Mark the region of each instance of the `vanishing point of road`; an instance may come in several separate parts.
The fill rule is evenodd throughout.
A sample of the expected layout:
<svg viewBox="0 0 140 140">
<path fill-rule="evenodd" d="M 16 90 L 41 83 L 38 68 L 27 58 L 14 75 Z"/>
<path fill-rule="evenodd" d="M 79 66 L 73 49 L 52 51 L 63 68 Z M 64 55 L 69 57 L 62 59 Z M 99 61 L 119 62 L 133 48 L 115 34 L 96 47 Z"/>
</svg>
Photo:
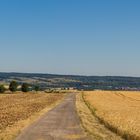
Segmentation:
<svg viewBox="0 0 140 140">
<path fill-rule="evenodd" d="M 76 100 L 76 96 L 74 93 L 70 93 L 64 100 L 64 101 L 51 110 L 45 114 L 37 121 L 25 129 L 16 139 L 17 140 L 91 140 L 85 134 L 84 130 L 82 129 L 80 124 L 80 120 L 77 114 L 76 110 L 76 106 L 75 104 Z"/>
</svg>

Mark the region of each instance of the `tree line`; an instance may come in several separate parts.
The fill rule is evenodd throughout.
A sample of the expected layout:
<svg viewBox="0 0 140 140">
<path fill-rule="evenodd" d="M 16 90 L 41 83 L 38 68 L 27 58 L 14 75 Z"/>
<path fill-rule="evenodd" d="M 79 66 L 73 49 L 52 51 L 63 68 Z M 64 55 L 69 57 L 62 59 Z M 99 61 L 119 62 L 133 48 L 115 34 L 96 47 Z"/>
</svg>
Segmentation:
<svg viewBox="0 0 140 140">
<path fill-rule="evenodd" d="M 15 81 L 11 81 L 9 85 L 9 87 L 10 88 L 6 89 L 4 85 L 0 85 L 0 93 L 3 93 L 7 90 L 10 90 L 12 93 L 18 91 L 18 89 L 19 91 L 18 86 L 20 86 L 20 84 L 19 84 Z M 27 83 L 22 83 L 21 86 L 21 89 L 19 89 L 23 92 L 27 92 L 33 90 L 37 91 L 35 92 L 39 91 L 39 86 L 38 85 L 34 85 L 32 86 Z"/>
</svg>

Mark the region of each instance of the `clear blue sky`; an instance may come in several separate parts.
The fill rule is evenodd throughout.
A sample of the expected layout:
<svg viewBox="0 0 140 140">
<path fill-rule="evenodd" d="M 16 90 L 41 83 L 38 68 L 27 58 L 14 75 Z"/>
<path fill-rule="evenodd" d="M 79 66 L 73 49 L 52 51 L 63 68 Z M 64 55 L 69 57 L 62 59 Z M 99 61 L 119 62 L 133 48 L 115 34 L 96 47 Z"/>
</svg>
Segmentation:
<svg viewBox="0 0 140 140">
<path fill-rule="evenodd" d="M 119 75 L 140 76 L 140 0 L 0 0 L 0 71 L 7 72 L 36 72 L 64 74 L 100 75 Z"/>
</svg>

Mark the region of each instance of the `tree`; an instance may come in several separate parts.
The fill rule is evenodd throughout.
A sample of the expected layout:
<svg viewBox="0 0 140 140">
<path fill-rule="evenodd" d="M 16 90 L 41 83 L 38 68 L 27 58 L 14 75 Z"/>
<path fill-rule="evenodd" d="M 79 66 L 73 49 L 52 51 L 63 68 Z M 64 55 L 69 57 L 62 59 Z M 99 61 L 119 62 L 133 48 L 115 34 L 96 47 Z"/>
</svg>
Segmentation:
<svg viewBox="0 0 140 140">
<path fill-rule="evenodd" d="M 17 91 L 18 83 L 15 81 L 11 81 L 10 85 L 9 86 L 9 90 L 13 92 Z"/>
<path fill-rule="evenodd" d="M 4 85 L 0 85 L 0 93 L 4 93 L 6 89 L 5 89 Z"/>
<path fill-rule="evenodd" d="M 36 92 L 39 91 L 40 87 L 39 89 L 39 85 L 35 85 L 34 88 L 34 89 Z"/>
<path fill-rule="evenodd" d="M 29 90 L 29 84 L 25 83 L 23 83 L 21 89 L 23 92 L 28 92 Z"/>
</svg>

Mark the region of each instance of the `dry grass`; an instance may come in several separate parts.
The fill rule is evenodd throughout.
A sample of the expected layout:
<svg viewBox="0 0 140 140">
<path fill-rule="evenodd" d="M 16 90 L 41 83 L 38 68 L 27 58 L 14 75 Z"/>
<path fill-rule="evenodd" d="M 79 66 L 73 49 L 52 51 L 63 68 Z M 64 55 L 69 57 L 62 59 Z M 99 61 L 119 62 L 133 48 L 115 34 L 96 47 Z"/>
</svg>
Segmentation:
<svg viewBox="0 0 140 140">
<path fill-rule="evenodd" d="M 140 92 L 124 91 L 94 91 L 90 92 L 84 92 L 84 98 L 86 102 L 87 103 L 88 103 L 91 109 L 95 108 L 95 114 L 99 121 L 107 127 L 114 132 L 118 134 L 123 138 L 129 140 L 140 140 Z"/>
<path fill-rule="evenodd" d="M 47 111 L 51 108 L 57 103 L 64 98 L 64 94 L 47 94 L 43 93 L 35 94 L 31 93 L 27 93 L 25 94 L 0 94 L 0 139 L 3 140 L 8 139 L 8 140 L 13 138 L 16 134 L 21 129 L 30 123 L 31 121 L 26 119 L 32 118 L 31 117 L 36 115 L 36 117 Z M 43 110 L 43 109 L 45 110 L 41 113 L 39 112 Z M 13 131 L 12 133 L 9 131 Z M 22 127 L 20 126 L 21 124 L 22 126 Z M 26 120 L 28 121 L 23 121 Z"/>
<path fill-rule="evenodd" d="M 100 124 L 99 120 L 95 117 L 93 113 L 95 113 L 88 109 L 88 107 L 85 103 L 82 96 L 82 93 L 78 93 L 76 97 L 76 101 L 77 111 L 81 120 L 82 127 L 84 127 L 84 128 L 88 135 L 89 133 L 91 137 L 91 139 L 96 140 L 121 140 L 122 138 L 113 133 L 107 129 L 104 125 Z"/>
</svg>

